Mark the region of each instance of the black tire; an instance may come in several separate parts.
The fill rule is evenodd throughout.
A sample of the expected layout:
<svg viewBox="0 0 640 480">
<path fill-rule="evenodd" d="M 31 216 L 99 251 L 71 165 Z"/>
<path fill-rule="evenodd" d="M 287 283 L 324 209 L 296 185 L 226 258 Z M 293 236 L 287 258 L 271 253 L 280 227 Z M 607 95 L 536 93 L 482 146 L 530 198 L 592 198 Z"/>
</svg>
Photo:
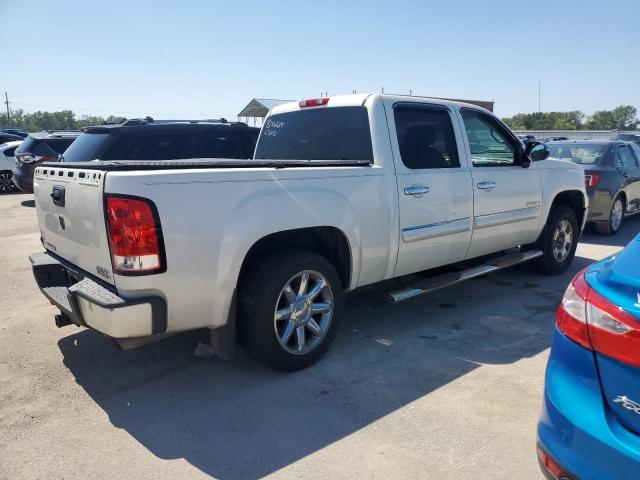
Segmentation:
<svg viewBox="0 0 640 480">
<path fill-rule="evenodd" d="M 573 260 L 580 232 L 577 219 L 574 210 L 565 205 L 559 205 L 551 211 L 548 219 L 541 236 L 536 246 L 543 251 L 543 256 L 536 260 L 536 266 L 540 272 L 550 275 L 556 275 L 564 273 L 568 268 Z M 571 243 L 568 249 L 566 257 L 559 259 L 554 252 L 554 248 L 558 245 L 557 241 L 554 237 L 555 232 L 564 220 L 569 223 L 571 230 Z"/>
<path fill-rule="evenodd" d="M 16 191 L 17 187 L 15 185 L 12 180 L 12 172 L 8 170 L 0 171 L 0 193 L 8 193 Z"/>
<path fill-rule="evenodd" d="M 250 357 L 259 362 L 286 371 L 295 371 L 308 367 L 319 359 L 328 349 L 336 334 L 343 303 L 343 288 L 334 267 L 325 257 L 310 251 L 295 250 L 293 251 L 279 251 L 269 254 L 253 264 L 240 281 L 238 292 L 238 333 L 240 342 Z M 305 271 L 317 272 L 326 280 L 332 298 L 333 310 L 324 336 L 315 337 L 302 325 L 303 329 L 317 345 L 307 353 L 291 353 L 284 348 L 296 348 L 300 343 L 283 347 L 278 337 L 280 334 L 274 317 L 279 305 L 282 290 L 296 276 Z M 298 342 L 296 326 L 290 341 Z"/>
<path fill-rule="evenodd" d="M 623 198 L 621 195 L 617 195 L 613 200 L 609 216 L 609 220 L 605 223 L 596 223 L 595 226 L 596 230 L 599 234 L 608 235 L 614 235 L 618 233 L 622 224 L 624 220 L 625 210 L 625 206 Z M 622 215 L 619 223 L 616 228 L 613 224 L 613 213 L 617 202 L 621 204 L 622 211 Z"/>
</svg>

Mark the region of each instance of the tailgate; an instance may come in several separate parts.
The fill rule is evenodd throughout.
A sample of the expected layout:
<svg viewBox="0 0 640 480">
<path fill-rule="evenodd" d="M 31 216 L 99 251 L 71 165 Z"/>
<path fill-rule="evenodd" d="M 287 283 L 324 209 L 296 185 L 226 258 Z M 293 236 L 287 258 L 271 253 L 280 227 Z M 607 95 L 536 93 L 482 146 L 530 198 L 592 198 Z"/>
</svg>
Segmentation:
<svg viewBox="0 0 640 480">
<path fill-rule="evenodd" d="M 106 172 L 77 168 L 43 166 L 37 168 L 34 175 L 34 192 L 38 219 L 42 238 L 45 248 L 76 266 L 110 283 L 114 284 L 109 245 L 105 222 L 103 198 L 103 189 Z"/>
</svg>

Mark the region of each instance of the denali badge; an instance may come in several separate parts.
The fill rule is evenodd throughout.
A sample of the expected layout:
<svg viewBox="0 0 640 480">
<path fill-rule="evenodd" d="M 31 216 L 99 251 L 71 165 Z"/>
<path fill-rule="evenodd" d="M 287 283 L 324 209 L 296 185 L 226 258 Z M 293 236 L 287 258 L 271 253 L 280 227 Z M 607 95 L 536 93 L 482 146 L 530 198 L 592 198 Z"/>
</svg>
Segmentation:
<svg viewBox="0 0 640 480">
<path fill-rule="evenodd" d="M 632 400 L 625 396 L 618 396 L 612 401 L 615 403 L 621 403 L 624 408 L 633 412 L 640 415 L 640 404 Z"/>
<path fill-rule="evenodd" d="M 110 272 L 104 267 L 100 266 L 96 266 L 96 270 L 98 274 L 107 279 L 110 279 Z"/>
</svg>

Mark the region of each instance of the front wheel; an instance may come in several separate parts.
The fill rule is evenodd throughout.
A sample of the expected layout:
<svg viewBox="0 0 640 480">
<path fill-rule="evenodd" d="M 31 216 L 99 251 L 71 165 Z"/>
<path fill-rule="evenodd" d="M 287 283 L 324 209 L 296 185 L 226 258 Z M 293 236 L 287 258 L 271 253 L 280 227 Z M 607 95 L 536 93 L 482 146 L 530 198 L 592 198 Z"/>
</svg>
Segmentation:
<svg viewBox="0 0 640 480">
<path fill-rule="evenodd" d="M 241 281 L 238 293 L 238 331 L 240 341 L 249 355 L 259 362 L 284 370 L 293 371 L 305 368 L 319 359 L 326 351 L 335 336 L 343 299 L 342 287 L 334 267 L 326 258 L 314 252 L 303 251 L 283 252 L 274 252 L 254 264 Z"/>
<path fill-rule="evenodd" d="M 14 184 L 12 178 L 12 172 L 7 170 L 3 171 L 0 171 L 0 193 L 7 193 L 15 191 L 17 189 Z"/>
<path fill-rule="evenodd" d="M 539 242 L 539 246 L 543 252 L 543 256 L 538 259 L 537 264 L 539 269 L 544 273 L 552 275 L 557 275 L 566 271 L 574 258 L 579 235 L 579 229 L 577 219 L 574 211 L 570 208 L 564 205 L 560 205 L 551 212 L 544 230 Z"/>
</svg>

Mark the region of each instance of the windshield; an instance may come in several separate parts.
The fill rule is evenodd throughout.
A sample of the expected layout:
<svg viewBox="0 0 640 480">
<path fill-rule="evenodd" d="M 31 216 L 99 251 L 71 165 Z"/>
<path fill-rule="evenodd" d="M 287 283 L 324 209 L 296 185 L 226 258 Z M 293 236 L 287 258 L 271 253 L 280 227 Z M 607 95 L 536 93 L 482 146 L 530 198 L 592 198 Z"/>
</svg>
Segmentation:
<svg viewBox="0 0 640 480">
<path fill-rule="evenodd" d="M 608 145 L 606 144 L 559 144 L 549 143 L 550 157 L 553 158 L 567 160 L 579 164 L 597 164 L 605 156 Z"/>
<path fill-rule="evenodd" d="M 367 111 L 365 107 L 328 107 L 282 113 L 270 116 L 261 131 L 255 154 L 255 159 L 312 160 L 373 160 L 372 146 Z"/>
</svg>

